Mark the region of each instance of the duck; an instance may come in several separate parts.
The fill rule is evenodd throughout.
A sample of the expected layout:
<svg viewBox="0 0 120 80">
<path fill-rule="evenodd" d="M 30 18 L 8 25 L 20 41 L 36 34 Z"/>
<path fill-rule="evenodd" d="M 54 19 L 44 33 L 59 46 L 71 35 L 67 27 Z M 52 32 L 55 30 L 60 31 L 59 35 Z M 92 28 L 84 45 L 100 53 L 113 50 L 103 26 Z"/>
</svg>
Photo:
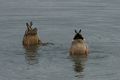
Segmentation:
<svg viewBox="0 0 120 80">
<path fill-rule="evenodd" d="M 75 30 L 75 34 L 71 44 L 71 46 L 69 50 L 70 55 L 73 56 L 87 56 L 88 54 L 88 47 L 86 42 L 85 39 L 81 33 L 81 28 L 79 31 Z"/>
<path fill-rule="evenodd" d="M 38 35 L 38 29 L 37 28 L 33 28 L 32 25 L 33 25 L 32 20 L 30 23 L 26 23 L 26 26 L 27 28 L 24 34 L 22 43 L 23 43 L 24 46 L 29 46 L 38 45 L 42 43 L 42 41 L 41 41 L 39 36 Z"/>
</svg>

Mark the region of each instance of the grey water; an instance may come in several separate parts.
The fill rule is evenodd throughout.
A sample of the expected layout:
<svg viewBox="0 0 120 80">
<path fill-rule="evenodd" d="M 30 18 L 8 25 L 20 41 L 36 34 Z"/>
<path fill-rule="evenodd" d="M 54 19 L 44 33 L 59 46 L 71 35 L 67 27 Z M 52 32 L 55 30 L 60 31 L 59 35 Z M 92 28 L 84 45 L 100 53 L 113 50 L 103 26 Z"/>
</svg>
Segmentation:
<svg viewBox="0 0 120 80">
<path fill-rule="evenodd" d="M 0 80 L 120 80 L 120 51 L 120 4 L 120 0 L 0 0 L 0 57 Z M 89 47 L 89 54 L 87 58 L 80 59 L 78 58 L 71 58 L 69 55 L 69 50 L 74 33 L 75 28 L 76 30 L 82 29 L 82 33 L 86 40 Z M 26 29 L 25 23 L 33 20 L 33 27 L 37 27 L 39 31 L 38 33 L 43 43 L 53 43 L 46 45 L 27 49 L 22 46 L 22 41 L 24 33 Z"/>
</svg>

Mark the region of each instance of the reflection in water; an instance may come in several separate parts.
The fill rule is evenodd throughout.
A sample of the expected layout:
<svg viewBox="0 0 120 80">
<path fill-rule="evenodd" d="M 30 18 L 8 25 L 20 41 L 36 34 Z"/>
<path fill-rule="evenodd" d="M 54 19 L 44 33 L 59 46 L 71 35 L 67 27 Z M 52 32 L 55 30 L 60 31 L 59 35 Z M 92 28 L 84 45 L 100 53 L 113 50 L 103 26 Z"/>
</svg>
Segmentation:
<svg viewBox="0 0 120 80">
<path fill-rule="evenodd" d="M 75 76 L 80 78 L 84 76 L 82 73 L 83 71 L 84 73 L 84 68 L 86 60 L 87 62 L 87 57 L 83 57 L 75 56 L 71 56 L 71 58 L 74 63 L 74 71 L 78 74 Z"/>
<path fill-rule="evenodd" d="M 31 46 L 27 47 L 23 47 L 25 48 L 25 58 L 28 64 L 33 65 L 33 64 L 37 64 L 38 62 L 38 53 L 37 53 L 39 46 Z"/>
</svg>

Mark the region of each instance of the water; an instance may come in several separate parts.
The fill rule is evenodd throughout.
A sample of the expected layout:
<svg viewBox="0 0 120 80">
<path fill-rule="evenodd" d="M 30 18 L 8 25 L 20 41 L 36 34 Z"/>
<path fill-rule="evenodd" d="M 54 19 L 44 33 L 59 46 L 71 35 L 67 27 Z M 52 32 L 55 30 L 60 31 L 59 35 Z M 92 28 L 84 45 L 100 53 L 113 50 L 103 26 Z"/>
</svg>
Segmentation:
<svg viewBox="0 0 120 80">
<path fill-rule="evenodd" d="M 120 43 L 120 38 L 119 34 L 120 30 L 120 0 L 64 0 L 0 0 L 0 57 L 0 80 L 119 80 L 120 78 L 120 57 L 119 51 Z M 82 29 L 82 33 L 86 39 L 90 49 L 90 53 L 88 58 L 79 59 L 77 58 L 71 58 L 68 51 L 71 44 L 72 39 L 74 35 L 74 29 Z M 39 32 L 39 36 L 44 43 L 52 43 L 54 44 L 45 45 L 38 48 L 34 47 L 30 49 L 25 49 L 22 45 L 22 39 L 26 28 L 25 23 L 33 20 L 33 26 L 38 28 Z"/>
</svg>

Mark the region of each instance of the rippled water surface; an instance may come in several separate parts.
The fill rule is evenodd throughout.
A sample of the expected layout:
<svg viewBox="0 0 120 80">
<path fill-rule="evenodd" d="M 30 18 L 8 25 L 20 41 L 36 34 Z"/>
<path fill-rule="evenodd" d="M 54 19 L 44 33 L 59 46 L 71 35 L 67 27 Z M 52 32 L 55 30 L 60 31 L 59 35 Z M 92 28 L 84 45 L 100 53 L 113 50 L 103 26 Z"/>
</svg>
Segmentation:
<svg viewBox="0 0 120 80">
<path fill-rule="evenodd" d="M 0 0 L 0 57 L 0 80 L 120 80 L 120 52 L 119 54 L 120 48 L 120 34 L 119 36 L 120 30 L 120 0 Z M 82 33 L 86 39 L 89 47 L 90 53 L 88 58 L 71 58 L 69 55 L 69 50 L 74 33 L 74 29 L 82 29 Z M 39 32 L 39 36 L 44 43 L 52 43 L 45 45 L 38 47 L 34 47 L 27 49 L 22 46 L 22 40 L 24 33 L 26 29 L 25 23 L 33 20 L 33 26 L 38 28 Z"/>
</svg>

